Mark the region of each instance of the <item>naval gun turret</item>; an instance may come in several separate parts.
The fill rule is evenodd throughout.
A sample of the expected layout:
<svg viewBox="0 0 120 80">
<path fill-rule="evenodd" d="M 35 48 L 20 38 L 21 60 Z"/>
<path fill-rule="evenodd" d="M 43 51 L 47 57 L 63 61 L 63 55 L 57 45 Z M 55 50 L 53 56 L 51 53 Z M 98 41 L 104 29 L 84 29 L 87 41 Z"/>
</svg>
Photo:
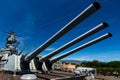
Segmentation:
<svg viewBox="0 0 120 80">
<path fill-rule="evenodd" d="M 74 53 L 78 51 L 94 44 L 109 37 L 111 37 L 111 33 L 107 33 L 102 36 L 99 37 L 89 42 L 82 45 L 76 49 L 76 48 L 72 50 L 71 51 L 64 54 L 54 59 L 51 59 L 52 57 L 66 49 L 79 42 L 85 39 L 86 38 L 87 38 L 92 35 L 103 29 L 107 27 L 109 25 L 105 22 L 104 22 L 100 24 L 88 31 L 76 38 L 62 46 L 50 53 L 46 55 L 39 59 L 38 58 L 34 59 L 34 60 L 36 64 L 35 67 L 36 65 L 37 70 L 38 70 L 42 71 L 40 70 L 48 71 L 46 70 L 51 70 L 52 68 L 53 63 L 65 57 L 69 56 L 69 55 Z M 75 18 L 70 22 L 74 23 Z M 66 25 L 71 25 L 69 23 Z M 78 14 L 77 18 L 79 16 Z"/>
<path fill-rule="evenodd" d="M 46 72 L 52 70 L 52 67 L 53 63 L 76 52 L 85 48 L 94 44 L 111 36 L 111 34 L 109 33 L 104 34 L 104 35 L 97 38 L 76 48 L 67 52 L 62 55 L 61 55 L 56 58 L 53 59 L 51 58 L 64 50 L 81 41 L 96 33 L 101 30 L 107 27 L 109 25 L 105 22 L 104 22 L 100 24 L 86 32 L 76 38 L 65 44 L 59 48 L 52 52 L 42 57 L 38 57 L 39 54 L 48 47 L 71 30 L 80 23 L 95 12 L 100 8 L 100 4 L 97 2 L 95 2 L 89 6 L 80 13 L 73 19 L 61 29 L 55 34 L 51 37 L 45 42 L 32 52 L 31 53 L 32 54 L 28 55 L 29 53 L 28 53 L 25 55 L 22 54 L 23 51 L 21 51 L 25 49 L 24 48 L 20 51 L 22 52 L 16 52 L 16 54 L 11 54 L 11 55 L 8 60 L 8 61 L 5 65 L 4 69 L 6 70 L 15 71 L 13 72 L 19 71 L 23 71 L 27 72 L 34 71 L 39 71 Z M 15 37 L 13 37 L 13 34 L 11 34 L 12 36 L 9 37 L 12 38 L 7 40 L 12 41 L 14 41 L 11 43 L 16 43 Z M 9 42 L 8 42 L 6 47 L 10 47 L 12 44 Z M 15 48 L 16 50 L 16 47 Z"/>
<path fill-rule="evenodd" d="M 52 67 L 54 63 L 72 54 L 76 52 L 86 48 L 101 41 L 108 38 L 112 36 L 112 34 L 111 33 L 107 33 L 103 35 L 90 41 L 83 44 L 65 53 L 63 53 L 63 54 L 58 56 L 58 57 L 51 59 L 45 60 L 41 66 L 39 66 L 38 64 L 39 67 L 39 69 L 46 73 L 48 71 L 52 70 L 53 67 Z M 40 61 L 39 64 L 41 63 Z M 41 69 L 40 68 L 41 67 Z"/>
<path fill-rule="evenodd" d="M 61 59 L 62 58 L 64 57 L 60 57 L 56 59 L 51 60 L 51 58 L 60 52 L 68 48 L 77 43 L 90 36 L 94 34 L 108 26 L 109 25 L 105 22 L 102 23 L 98 25 L 92 29 L 83 34 L 71 41 L 67 43 L 61 47 L 52 52 L 47 55 L 46 55 L 41 58 L 37 57 L 35 57 L 39 54 L 49 46 L 60 38 L 64 35 L 69 31 L 72 29 L 81 22 L 89 16 L 100 8 L 100 6 L 98 2 L 96 2 L 94 3 L 89 6 L 78 15 L 67 24 L 60 30 L 50 38 L 48 40 L 35 50 L 33 51 L 31 55 L 22 59 L 21 60 L 21 69 L 27 70 L 28 68 L 29 70 L 29 66 L 28 66 L 31 60 L 34 60 L 34 64 L 36 69 L 41 71 L 45 71 L 44 72 L 52 69 L 52 64 L 57 61 Z M 92 44 L 90 42 L 90 46 L 91 45 L 95 43 L 97 43 L 97 42 L 106 38 L 111 35 L 110 34 L 106 35 L 104 35 L 106 36 L 99 39 L 96 41 L 92 42 Z M 25 65 L 26 64 L 28 65 Z"/>
<path fill-rule="evenodd" d="M 63 55 L 61 55 L 57 58 L 51 60 L 51 58 L 55 56 L 57 54 L 68 48 L 77 43 L 81 41 L 94 33 L 95 33 L 104 28 L 107 26 L 107 23 L 102 23 L 97 26 L 88 31 L 76 38 L 67 43 L 59 48 L 55 50 L 47 55 L 46 55 L 39 59 L 35 59 L 34 58 L 35 62 L 38 62 L 36 63 L 40 65 L 36 65 L 36 67 L 38 70 L 42 70 L 43 65 L 41 64 L 45 63 L 47 67 L 48 70 L 51 70 L 52 69 L 52 65 L 55 61 L 56 62 L 61 59 L 70 55 L 71 54 L 72 54 L 82 49 L 92 45 L 96 43 L 109 37 L 111 37 L 111 33 L 107 33 L 104 35 L 89 42 L 84 44 L 81 46 L 80 45 L 80 49 L 76 49 L 76 48 L 67 53 Z"/>
<path fill-rule="evenodd" d="M 31 60 L 35 58 L 36 58 L 37 54 L 38 55 L 49 46 L 60 38 L 64 35 L 69 31 L 73 29 L 74 27 L 80 23 L 85 19 L 91 15 L 95 12 L 100 8 L 100 6 L 98 2 L 95 2 L 89 6 L 85 9 L 73 19 L 61 29 L 55 34 L 44 43 L 31 53 L 31 55 L 27 57 L 23 58 L 21 58 L 21 64 L 20 62 L 21 69 L 25 69 L 23 70 L 27 69 L 25 70 L 29 69 L 29 66 L 28 66 Z M 39 62 L 38 66 L 40 64 Z M 23 65 L 26 64 L 28 65 Z"/>
</svg>

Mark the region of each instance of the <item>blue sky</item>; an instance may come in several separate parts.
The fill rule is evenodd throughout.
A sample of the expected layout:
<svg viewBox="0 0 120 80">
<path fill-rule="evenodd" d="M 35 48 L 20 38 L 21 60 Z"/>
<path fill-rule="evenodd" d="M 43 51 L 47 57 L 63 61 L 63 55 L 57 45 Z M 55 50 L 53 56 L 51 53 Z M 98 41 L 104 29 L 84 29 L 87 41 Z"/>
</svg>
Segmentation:
<svg viewBox="0 0 120 80">
<path fill-rule="evenodd" d="M 11 31 L 13 25 L 17 35 L 22 36 L 18 39 L 21 43 L 19 46 L 19 51 L 26 44 L 30 45 L 29 46 L 24 52 L 25 54 L 31 47 L 35 46 L 38 47 L 53 35 L 66 24 L 78 14 L 88 6 L 95 1 L 97 1 L 101 4 L 101 8 L 96 12 L 81 23 L 61 38 L 54 43 L 41 53 L 39 54 L 43 56 L 56 49 L 69 41 L 73 39 L 92 28 L 101 23 L 105 21 L 109 23 L 109 27 L 99 32 L 79 43 L 60 53 L 59 55 L 74 48 L 99 36 L 107 32 L 111 32 L 113 35 L 112 37 L 96 44 L 89 47 L 73 54 L 63 59 L 87 60 L 91 61 L 95 59 L 98 60 L 103 61 L 107 61 L 105 62 L 116 60 L 120 61 L 120 46 L 119 48 L 120 42 L 120 26 L 119 28 L 120 22 L 119 23 L 120 15 L 120 10 L 119 6 L 120 0 L 0 0 L 0 48 L 4 47 L 6 35 L 5 37 L 4 32 L 8 32 Z"/>
</svg>

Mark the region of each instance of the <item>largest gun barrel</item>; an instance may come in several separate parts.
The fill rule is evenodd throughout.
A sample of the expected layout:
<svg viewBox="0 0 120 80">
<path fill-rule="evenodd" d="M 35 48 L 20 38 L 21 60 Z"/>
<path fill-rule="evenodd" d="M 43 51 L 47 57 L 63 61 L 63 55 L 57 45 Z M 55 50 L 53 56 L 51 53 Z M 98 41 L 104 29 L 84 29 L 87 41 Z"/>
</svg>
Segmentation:
<svg viewBox="0 0 120 80">
<path fill-rule="evenodd" d="M 52 52 L 47 55 L 46 55 L 39 60 L 43 60 L 41 61 L 48 59 L 49 59 L 57 54 L 62 51 L 68 48 L 77 43 L 90 36 L 105 28 L 109 25 L 105 22 L 104 22 L 100 24 L 86 32 L 76 38 L 69 42 L 59 48 Z"/>
<path fill-rule="evenodd" d="M 81 22 L 96 11 L 100 8 L 100 6 L 98 2 L 95 2 L 89 6 L 84 10 L 77 16 L 67 24 L 59 31 L 54 35 L 50 38 L 44 43 L 42 45 L 32 52 L 33 53 L 24 60 L 28 62 L 29 62 L 41 52 L 44 50 L 53 43 L 65 34 L 72 29 Z"/>
<path fill-rule="evenodd" d="M 60 56 L 56 58 L 51 60 L 52 64 L 53 63 L 59 60 L 72 54 L 73 53 L 74 53 L 85 48 L 90 46 L 94 44 L 107 38 L 112 36 L 112 34 L 111 33 L 107 33 L 97 38 L 86 43 L 82 45 L 77 47 L 78 48 L 72 49 L 72 50 L 67 52 Z"/>
</svg>

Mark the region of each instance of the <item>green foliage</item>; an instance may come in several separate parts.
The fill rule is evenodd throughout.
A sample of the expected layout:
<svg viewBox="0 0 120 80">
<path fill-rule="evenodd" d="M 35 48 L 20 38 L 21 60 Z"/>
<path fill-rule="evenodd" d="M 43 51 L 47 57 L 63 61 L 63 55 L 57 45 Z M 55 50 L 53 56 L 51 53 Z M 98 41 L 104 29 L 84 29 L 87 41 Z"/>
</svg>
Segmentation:
<svg viewBox="0 0 120 80">
<path fill-rule="evenodd" d="M 117 74 L 120 74 L 120 68 L 107 67 L 98 67 L 100 68 L 96 68 L 98 72 L 98 73 L 105 74 L 113 75 L 113 71 L 114 73 L 115 71 L 119 73 Z"/>
<path fill-rule="evenodd" d="M 86 67 L 100 67 L 100 65 L 101 65 L 99 61 L 95 60 L 91 61 L 93 62 L 84 62 L 80 64 Z"/>
<path fill-rule="evenodd" d="M 120 61 L 112 61 L 107 63 L 103 62 L 100 62 L 96 60 L 91 61 L 93 62 L 84 62 L 80 64 L 88 67 L 108 67 L 119 68 L 120 66 Z"/>
<path fill-rule="evenodd" d="M 98 73 L 104 74 L 105 75 L 106 74 L 113 75 L 113 71 L 114 73 L 115 71 L 119 73 L 120 76 L 120 61 L 112 61 L 107 63 L 103 62 L 100 62 L 96 60 L 91 61 L 93 62 L 84 62 L 80 65 L 83 65 L 85 67 L 93 67 L 97 69 Z"/>
<path fill-rule="evenodd" d="M 100 65 L 99 61 L 95 60 L 94 59 L 92 63 L 93 67 L 100 67 Z"/>
<path fill-rule="evenodd" d="M 110 61 L 112 62 L 108 62 L 107 65 L 109 67 L 119 68 L 120 66 L 120 61 Z"/>
</svg>

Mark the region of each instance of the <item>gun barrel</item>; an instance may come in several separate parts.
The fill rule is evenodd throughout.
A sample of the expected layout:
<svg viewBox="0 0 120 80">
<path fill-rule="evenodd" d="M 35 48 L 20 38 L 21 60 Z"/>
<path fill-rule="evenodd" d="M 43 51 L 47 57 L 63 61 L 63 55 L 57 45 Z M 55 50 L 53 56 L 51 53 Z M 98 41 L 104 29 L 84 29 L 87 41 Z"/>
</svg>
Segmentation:
<svg viewBox="0 0 120 80">
<path fill-rule="evenodd" d="M 89 6 L 84 10 L 77 16 L 67 24 L 59 31 L 44 43 L 39 47 L 35 50 L 33 52 L 33 54 L 32 54 L 25 59 L 28 63 L 30 61 L 35 57 L 41 52 L 44 50 L 54 42 L 57 40 L 69 31 L 81 22 L 96 11 L 100 8 L 100 4 L 97 2 L 95 2 Z"/>
<path fill-rule="evenodd" d="M 78 46 L 78 47 L 71 50 L 56 58 L 51 60 L 52 64 L 53 63 L 61 59 L 70 55 L 71 54 L 83 49 L 92 45 L 105 39 L 112 36 L 112 34 L 111 33 L 107 33 L 99 37 L 88 42 L 80 46 Z"/>
<path fill-rule="evenodd" d="M 109 25 L 105 22 L 104 22 L 100 24 L 86 32 L 76 38 L 69 42 L 59 48 L 52 52 L 47 55 L 46 55 L 39 60 L 44 60 L 49 59 L 57 54 L 62 51 L 68 48 L 77 43 L 90 36 L 105 28 Z"/>
</svg>

